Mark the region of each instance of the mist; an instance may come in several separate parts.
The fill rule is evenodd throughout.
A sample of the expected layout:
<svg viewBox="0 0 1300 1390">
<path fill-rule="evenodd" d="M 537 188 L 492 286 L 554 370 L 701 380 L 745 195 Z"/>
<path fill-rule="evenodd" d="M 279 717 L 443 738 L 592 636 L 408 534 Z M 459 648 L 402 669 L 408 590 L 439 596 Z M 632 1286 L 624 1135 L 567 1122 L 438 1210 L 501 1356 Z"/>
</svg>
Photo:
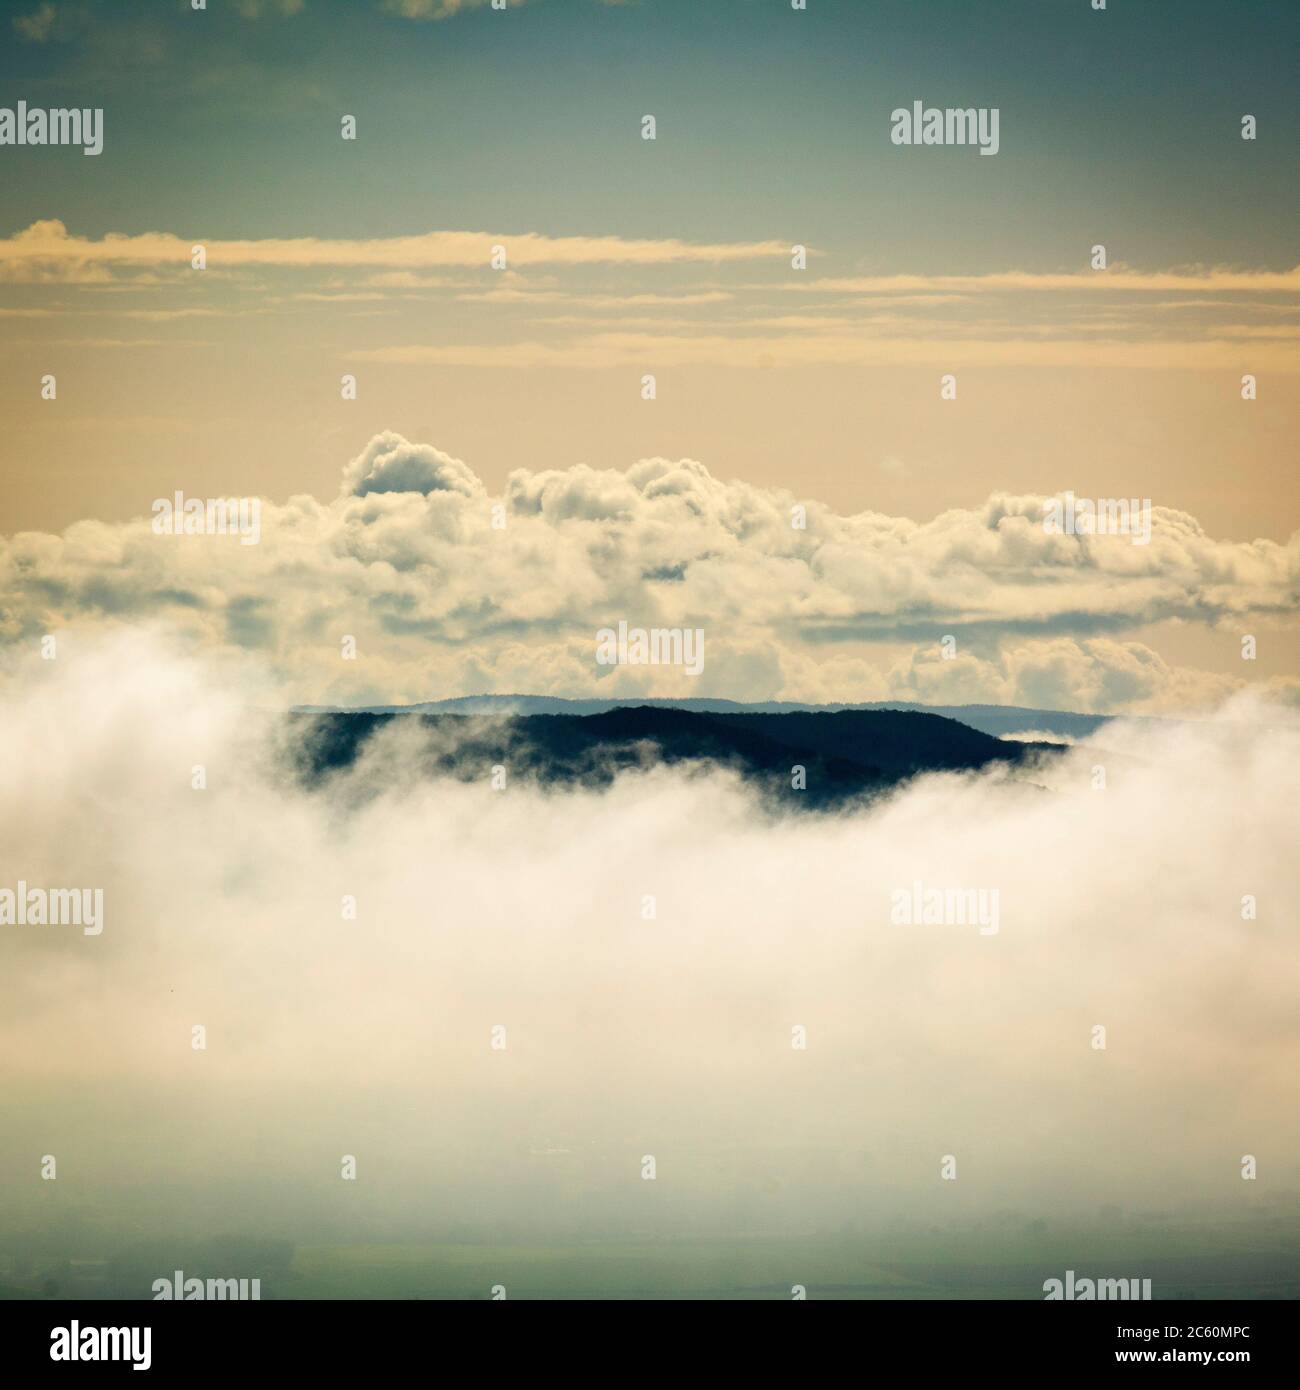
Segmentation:
<svg viewBox="0 0 1300 1390">
<path fill-rule="evenodd" d="M 385 1240 L 450 1230 L 504 1237 L 702 1231 L 767 1234 L 1093 1210 L 1223 1212 L 1293 1195 L 1299 1184 L 1295 817 L 1300 737 L 1294 714 L 1252 703 L 1160 730 L 1114 723 L 1024 775 L 932 776 L 842 814 L 774 813 L 731 773 L 685 769 L 622 773 L 608 791 L 545 791 L 508 775 L 505 788 L 414 775 L 418 725 L 395 719 L 347 770 L 312 788 L 292 774 L 291 726 L 257 667 L 215 666 L 153 631 L 62 643 L 56 660 L 10 658 L 0 684 L 0 884 L 103 888 L 104 931 L 93 938 L 70 926 L 0 926 L 0 1084 L 5 1106 L 0 1165 L 8 1237 L 38 1229 L 176 1238 L 192 1232 L 250 1231 L 297 1240 Z M 891 894 L 914 885 L 998 891 L 999 928 L 891 923 Z M 1257 1158 L 1258 1179 L 1242 1182 L 1242 1156 Z M 57 1158 L 57 1180 L 41 1179 L 43 1156 Z"/>
</svg>

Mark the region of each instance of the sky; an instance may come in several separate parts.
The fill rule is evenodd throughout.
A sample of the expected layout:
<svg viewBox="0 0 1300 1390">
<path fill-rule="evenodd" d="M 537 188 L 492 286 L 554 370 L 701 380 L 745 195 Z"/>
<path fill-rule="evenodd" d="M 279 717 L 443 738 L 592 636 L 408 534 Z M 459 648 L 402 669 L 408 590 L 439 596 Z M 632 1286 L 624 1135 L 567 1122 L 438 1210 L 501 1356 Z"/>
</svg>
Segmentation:
<svg viewBox="0 0 1300 1390">
<path fill-rule="evenodd" d="M 220 0 L 147 3 L 46 0 L 8 7 L 0 50 L 0 105 L 103 107 L 104 150 L 7 146 L 0 204 L 0 639 L 22 646 L 55 628 L 160 620 L 223 652 L 258 652 L 279 671 L 286 698 L 383 700 L 508 690 L 593 694 L 592 628 L 622 618 L 711 624 L 717 657 L 700 684 L 674 673 L 617 673 L 621 693 L 809 699 L 943 698 L 1151 712 L 1203 708 L 1251 681 L 1286 699 L 1296 687 L 1300 275 L 1293 5 L 1200 3 L 835 3 L 535 0 L 503 10 L 432 0 Z M 147 531 L 152 502 L 177 492 L 264 498 L 268 528 L 256 549 L 199 538 L 168 551 Z M 1022 546 L 1039 498 L 1147 498 L 1163 525 L 1146 549 L 1114 537 Z M 998 108 L 999 152 L 893 144 L 890 113 L 913 104 Z M 354 461 L 384 455 L 390 434 L 408 441 L 422 487 L 377 503 L 348 489 Z M 513 531 L 491 559 L 488 508 L 505 498 Z M 341 669 L 337 638 L 360 631 L 367 660 Z M 794 504 L 823 519 L 806 534 L 778 534 Z M 464 491 L 438 483 L 446 457 L 465 469 Z M 934 666 L 941 636 L 957 636 L 958 660 Z"/>
<path fill-rule="evenodd" d="M 461 0 L 11 0 L 0 8 L 0 107 L 103 108 L 103 151 L 0 144 L 0 818 L 5 882 L 102 887 L 104 931 L 3 924 L 0 1043 L 7 1229 L 88 1259 L 152 1232 L 195 1230 L 364 1246 L 470 1227 L 518 1246 L 530 1233 L 773 1233 L 1090 1219 L 1103 1206 L 1231 1222 L 1224 1259 L 1240 1255 L 1242 1222 L 1294 1207 L 1296 1159 L 1293 810 L 1300 765 L 1300 560 L 1296 6 L 1291 2 L 828 0 L 532 0 L 503 9 Z M 837 816 L 767 814 L 728 770 L 638 769 L 602 792 L 423 778 L 419 721 L 394 720 L 324 787 L 305 788 L 293 768 L 314 728 L 281 717 L 286 706 L 388 704 L 482 693 L 999 704 L 1171 719 L 1111 721 L 1031 774 L 930 775 Z M 999 892 L 999 933 L 890 921 L 892 893 L 916 882 Z M 997 110 L 999 149 L 895 144 L 893 112 L 913 105 Z M 598 664 L 599 631 L 620 625 L 699 629 L 703 668 Z M 1136 502 L 1139 530 L 1098 536 L 1044 524 L 1064 498 Z M 175 497 L 238 500 L 243 533 L 178 533 L 155 526 Z M 1139 1228 L 1106 1247 L 1122 1265 Z"/>
</svg>

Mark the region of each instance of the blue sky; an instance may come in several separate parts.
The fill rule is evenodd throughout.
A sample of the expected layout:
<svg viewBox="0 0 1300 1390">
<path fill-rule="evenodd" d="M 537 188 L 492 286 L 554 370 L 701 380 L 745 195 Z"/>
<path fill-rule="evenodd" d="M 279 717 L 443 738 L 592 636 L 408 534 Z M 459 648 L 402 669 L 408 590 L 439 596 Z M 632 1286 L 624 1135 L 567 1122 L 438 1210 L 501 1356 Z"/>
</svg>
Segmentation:
<svg viewBox="0 0 1300 1390">
<path fill-rule="evenodd" d="M 1067 265 L 1081 239 L 1104 234 L 1134 264 L 1230 262 L 1249 250 L 1252 264 L 1293 265 L 1298 187 L 1294 174 L 1299 102 L 1287 66 L 1300 30 L 1292 4 L 1118 3 L 1095 13 L 1085 0 L 1013 0 L 985 6 L 953 0 L 812 0 L 804 13 L 779 0 L 651 0 L 616 7 L 593 0 L 537 0 L 503 13 L 478 8 L 441 21 L 404 19 L 369 3 L 305 0 L 299 13 L 246 19 L 220 0 L 200 14 L 176 4 L 79 2 L 36 44 L 11 33 L 0 54 L 0 89 L 7 99 L 105 106 L 107 151 L 89 168 L 9 150 L 23 183 L 6 191 L 5 219 L 11 231 L 59 208 L 64 222 L 86 231 L 139 231 L 185 219 L 224 235 L 375 235 L 447 225 L 700 239 L 801 238 L 860 266 L 971 272 L 1009 264 L 1042 270 Z M 888 144 L 888 112 L 913 101 L 1001 109 L 1002 149 L 998 159 L 971 160 L 963 150 L 930 151 L 923 160 Z M 657 115 L 660 137 L 649 150 L 635 136 L 644 113 Z M 351 147 L 337 138 L 340 113 L 357 115 L 361 138 Z M 1240 141 L 1239 116 L 1258 116 L 1259 142 Z"/>
</svg>

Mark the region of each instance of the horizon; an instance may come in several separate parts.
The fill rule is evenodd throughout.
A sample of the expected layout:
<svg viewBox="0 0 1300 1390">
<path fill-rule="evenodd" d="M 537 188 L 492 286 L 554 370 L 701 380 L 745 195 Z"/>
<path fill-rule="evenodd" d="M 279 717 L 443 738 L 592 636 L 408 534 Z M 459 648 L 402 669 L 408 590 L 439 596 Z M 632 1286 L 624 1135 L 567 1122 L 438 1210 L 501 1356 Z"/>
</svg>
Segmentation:
<svg viewBox="0 0 1300 1390">
<path fill-rule="evenodd" d="M 514 700 L 547 700 L 564 703 L 608 703 L 621 706 L 639 704 L 647 706 L 695 703 L 712 703 L 746 705 L 776 705 L 787 704 L 826 710 L 912 705 L 919 710 L 959 708 L 1013 712 L 1053 714 L 1088 719 L 1144 718 L 1159 717 L 1118 714 L 1101 711 L 1087 712 L 1039 707 L 978 703 L 934 705 L 904 701 L 828 701 L 823 703 L 774 700 L 738 700 L 725 697 L 693 696 L 671 697 L 642 696 L 608 697 L 598 695 L 565 695 L 545 693 L 497 692 L 481 692 L 470 694 L 430 698 L 405 704 L 377 701 L 353 709 L 382 707 L 396 709 L 427 704 L 466 703 L 477 700 L 507 701 Z M 289 707 L 293 710 L 337 708 L 346 713 L 345 707 L 303 704 Z"/>
</svg>

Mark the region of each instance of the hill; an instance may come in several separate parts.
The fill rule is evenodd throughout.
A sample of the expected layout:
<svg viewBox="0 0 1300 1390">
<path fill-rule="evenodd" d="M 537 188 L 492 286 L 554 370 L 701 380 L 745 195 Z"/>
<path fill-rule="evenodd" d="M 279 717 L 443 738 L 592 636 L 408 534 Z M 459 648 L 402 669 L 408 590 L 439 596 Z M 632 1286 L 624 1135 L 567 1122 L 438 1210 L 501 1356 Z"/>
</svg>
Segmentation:
<svg viewBox="0 0 1300 1390">
<path fill-rule="evenodd" d="M 728 768 L 771 795 L 790 796 L 793 767 L 806 769 L 806 789 L 797 794 L 799 806 L 822 808 L 885 790 L 923 772 L 980 770 L 992 763 L 1027 767 L 1041 751 L 1060 751 L 1053 745 L 1005 742 L 956 720 L 927 712 L 899 710 L 820 710 L 766 713 L 718 702 L 723 710 L 696 710 L 667 705 L 616 706 L 593 713 L 468 714 L 364 711 L 295 713 L 294 759 L 300 776 L 315 784 L 352 765 L 379 731 L 396 720 L 412 721 L 424 736 L 414 757 L 422 775 L 470 781 L 489 778 L 494 765 L 505 765 L 512 779 L 524 778 L 545 786 L 604 787 L 621 771 L 652 766 L 694 764 Z"/>
</svg>

